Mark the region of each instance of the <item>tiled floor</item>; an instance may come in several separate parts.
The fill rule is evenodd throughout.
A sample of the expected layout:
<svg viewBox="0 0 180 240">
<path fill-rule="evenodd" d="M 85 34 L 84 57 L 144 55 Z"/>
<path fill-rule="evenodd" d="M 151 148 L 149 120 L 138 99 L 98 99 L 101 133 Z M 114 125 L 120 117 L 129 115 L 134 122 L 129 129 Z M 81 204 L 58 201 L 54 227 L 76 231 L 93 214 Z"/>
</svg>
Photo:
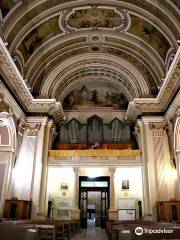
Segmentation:
<svg viewBox="0 0 180 240">
<path fill-rule="evenodd" d="M 88 221 L 88 228 L 86 229 L 82 229 L 80 233 L 75 235 L 72 239 L 73 240 L 96 240 L 94 239 L 103 240 L 108 240 L 108 237 L 106 233 L 106 230 L 99 227 L 95 227 L 95 222 L 93 221 Z"/>
</svg>

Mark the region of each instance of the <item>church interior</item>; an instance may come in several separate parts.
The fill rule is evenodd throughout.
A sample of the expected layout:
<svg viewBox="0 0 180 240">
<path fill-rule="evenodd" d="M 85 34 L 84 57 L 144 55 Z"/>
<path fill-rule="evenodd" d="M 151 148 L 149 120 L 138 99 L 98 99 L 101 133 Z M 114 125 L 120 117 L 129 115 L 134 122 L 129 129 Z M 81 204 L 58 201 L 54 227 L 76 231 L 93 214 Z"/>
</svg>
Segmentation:
<svg viewBox="0 0 180 240">
<path fill-rule="evenodd" d="M 0 240 L 29 240 L 92 239 L 107 240 L 162 239 L 180 239 L 180 0 L 30 0 L 0 0 Z"/>
</svg>

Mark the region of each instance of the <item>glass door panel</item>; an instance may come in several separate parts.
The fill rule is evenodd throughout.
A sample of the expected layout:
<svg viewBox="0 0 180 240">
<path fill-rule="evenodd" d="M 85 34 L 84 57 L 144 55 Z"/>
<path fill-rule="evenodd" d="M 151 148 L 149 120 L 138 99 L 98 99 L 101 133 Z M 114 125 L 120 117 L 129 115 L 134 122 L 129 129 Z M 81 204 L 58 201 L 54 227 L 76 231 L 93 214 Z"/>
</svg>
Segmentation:
<svg viewBox="0 0 180 240">
<path fill-rule="evenodd" d="M 86 191 L 82 191 L 80 195 L 80 203 L 81 219 L 81 226 L 82 228 L 86 228 L 87 226 L 87 206 L 88 192 Z"/>
</svg>

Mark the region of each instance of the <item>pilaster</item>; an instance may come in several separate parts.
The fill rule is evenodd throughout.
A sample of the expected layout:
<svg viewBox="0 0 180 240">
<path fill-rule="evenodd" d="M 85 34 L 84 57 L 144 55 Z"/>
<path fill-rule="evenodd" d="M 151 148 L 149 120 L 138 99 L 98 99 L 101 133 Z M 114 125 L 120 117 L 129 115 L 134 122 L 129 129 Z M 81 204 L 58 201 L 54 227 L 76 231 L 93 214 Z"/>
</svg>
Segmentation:
<svg viewBox="0 0 180 240">
<path fill-rule="evenodd" d="M 108 219 L 111 220 L 116 220 L 117 218 L 117 213 L 118 213 L 116 208 L 115 207 L 115 183 L 114 181 L 116 169 L 115 167 L 110 167 L 108 168 L 110 175 L 110 191 L 111 189 L 110 196 L 110 207 L 108 213 Z"/>
<path fill-rule="evenodd" d="M 27 122 L 32 124 L 32 126 L 34 126 L 38 127 L 38 131 L 34 131 L 30 130 L 29 133 L 33 134 L 31 135 L 33 136 L 35 132 L 37 132 L 36 135 L 35 147 L 33 153 L 33 159 L 34 157 L 33 166 L 32 176 L 31 189 L 31 200 L 33 201 L 32 212 L 32 216 L 33 218 L 37 217 L 37 213 L 39 212 L 39 206 L 40 201 L 39 200 L 39 196 L 41 184 L 41 175 L 43 167 L 42 158 L 43 160 L 43 149 L 44 143 L 45 127 L 47 123 L 48 119 L 47 117 L 29 117 L 28 119 L 27 117 Z"/>
<path fill-rule="evenodd" d="M 178 111 L 178 115 L 175 116 L 174 123 L 174 128 L 173 137 L 174 141 L 173 144 L 174 152 L 176 167 L 177 180 L 176 181 L 176 197 L 179 201 L 180 199 L 180 115 Z"/>
<path fill-rule="evenodd" d="M 45 125 L 44 136 L 42 158 L 42 163 L 41 180 L 40 186 L 39 199 L 39 213 L 37 214 L 47 214 L 45 213 L 46 207 L 46 192 L 47 180 L 48 162 L 48 153 L 49 147 L 50 135 L 51 129 L 53 125 L 53 120 L 49 120 L 47 123 L 46 127 Z"/>
<path fill-rule="evenodd" d="M 137 124 L 139 128 L 140 139 L 141 145 L 140 143 L 140 148 L 142 152 L 142 158 L 143 164 L 142 168 L 143 186 L 143 197 L 144 211 L 144 215 L 147 216 L 151 214 L 150 199 L 150 193 L 149 180 L 148 167 L 147 150 L 145 135 L 145 134 L 142 121 L 140 120 L 138 120 Z"/>
<path fill-rule="evenodd" d="M 152 131 L 153 137 L 154 148 L 155 158 L 155 162 L 157 178 L 158 194 L 158 201 L 166 201 L 171 199 L 175 197 L 175 180 L 172 175 L 173 175 L 173 167 L 170 156 L 170 152 L 168 139 L 165 122 L 161 121 L 162 122 L 154 122 L 150 123 L 150 127 Z"/>
<path fill-rule="evenodd" d="M 74 192 L 73 207 L 71 213 L 71 219 L 74 220 L 79 220 L 80 218 L 79 201 L 78 203 L 79 195 L 79 168 L 77 167 L 73 167 L 74 173 Z"/>
<path fill-rule="evenodd" d="M 159 201 L 168 200 L 166 195 L 166 191 L 164 191 L 166 188 L 166 184 L 164 181 L 164 169 L 163 164 L 164 166 L 163 158 L 164 160 L 163 143 L 163 132 L 165 128 L 165 123 L 163 122 L 154 122 L 149 124 L 153 134 L 154 147 L 156 163 L 156 167 L 157 183 L 158 188 L 157 189 L 157 196 Z"/>
</svg>

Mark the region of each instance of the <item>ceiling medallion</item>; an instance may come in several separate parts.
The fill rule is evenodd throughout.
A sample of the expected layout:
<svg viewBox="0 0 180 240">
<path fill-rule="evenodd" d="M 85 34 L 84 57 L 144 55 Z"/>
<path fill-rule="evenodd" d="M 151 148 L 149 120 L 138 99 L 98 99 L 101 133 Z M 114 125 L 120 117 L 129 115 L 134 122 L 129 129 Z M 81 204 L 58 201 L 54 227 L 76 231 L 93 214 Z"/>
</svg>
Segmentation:
<svg viewBox="0 0 180 240">
<path fill-rule="evenodd" d="M 86 6 L 88 7 L 75 8 L 61 12 L 59 20 L 59 24 L 61 29 L 65 32 L 70 32 L 94 29 L 107 29 L 115 31 L 127 31 L 129 28 L 131 24 L 131 20 L 128 11 L 124 9 L 120 9 L 104 6 Z"/>
</svg>

